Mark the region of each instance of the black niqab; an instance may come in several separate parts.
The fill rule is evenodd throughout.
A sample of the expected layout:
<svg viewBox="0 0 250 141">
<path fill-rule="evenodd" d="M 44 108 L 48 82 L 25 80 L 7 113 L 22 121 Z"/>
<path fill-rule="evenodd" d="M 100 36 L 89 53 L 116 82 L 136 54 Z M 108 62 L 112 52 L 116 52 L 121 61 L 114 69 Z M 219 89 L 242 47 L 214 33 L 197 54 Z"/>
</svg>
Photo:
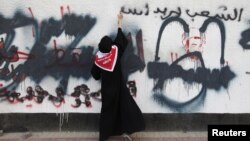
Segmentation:
<svg viewBox="0 0 250 141">
<path fill-rule="evenodd" d="M 106 53 L 110 52 L 112 44 L 113 44 L 113 42 L 111 38 L 107 36 L 104 36 L 101 40 L 99 44 L 98 43 L 99 51 L 101 51 L 102 53 Z"/>
<path fill-rule="evenodd" d="M 118 32 L 114 43 L 109 37 L 105 36 L 101 41 L 99 45 L 99 48 L 101 52 L 105 53 L 109 52 L 112 45 L 117 46 L 118 50 L 117 60 L 113 71 L 107 71 L 98 67 L 95 63 L 93 66 L 91 72 L 92 75 L 96 80 L 101 79 L 101 84 L 102 104 L 100 116 L 100 126 L 99 132 L 100 134 L 99 141 L 105 141 L 109 136 L 120 135 L 123 133 L 131 134 L 135 132 L 140 131 L 145 129 L 145 125 L 142 113 L 138 106 L 131 95 L 126 85 L 126 81 L 124 79 L 122 72 L 121 62 L 121 58 L 123 54 L 128 42 L 121 29 L 122 28 L 118 28 Z"/>
</svg>

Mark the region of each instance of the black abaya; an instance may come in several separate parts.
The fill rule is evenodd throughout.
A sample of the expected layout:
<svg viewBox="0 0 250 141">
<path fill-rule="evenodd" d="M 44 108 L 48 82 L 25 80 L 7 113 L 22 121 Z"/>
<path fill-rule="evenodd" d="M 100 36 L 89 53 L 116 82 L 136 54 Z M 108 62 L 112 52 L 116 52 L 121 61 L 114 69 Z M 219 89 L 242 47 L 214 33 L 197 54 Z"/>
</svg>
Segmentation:
<svg viewBox="0 0 250 141">
<path fill-rule="evenodd" d="M 118 50 L 117 60 L 115 65 L 113 71 L 108 71 L 101 68 L 95 64 L 93 66 L 91 72 L 92 75 L 96 80 L 101 79 L 101 84 L 102 104 L 100 118 L 100 126 L 99 132 L 100 134 L 99 141 L 105 141 L 108 137 L 116 135 L 120 135 L 124 133 L 130 134 L 135 132 L 145 130 L 145 125 L 142 113 L 138 106 L 131 95 L 127 87 L 122 74 L 121 65 L 121 58 L 124 51 L 127 45 L 127 40 L 123 33 L 121 28 L 118 28 L 118 32 L 115 41 L 111 44 L 117 46 Z"/>
</svg>

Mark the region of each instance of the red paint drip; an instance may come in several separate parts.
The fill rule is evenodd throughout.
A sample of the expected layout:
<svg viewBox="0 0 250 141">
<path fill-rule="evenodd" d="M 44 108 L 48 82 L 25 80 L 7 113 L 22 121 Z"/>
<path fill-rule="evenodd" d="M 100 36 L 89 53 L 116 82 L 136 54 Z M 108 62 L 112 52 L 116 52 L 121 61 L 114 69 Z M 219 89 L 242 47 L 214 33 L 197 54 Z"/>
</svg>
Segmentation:
<svg viewBox="0 0 250 141">
<path fill-rule="evenodd" d="M 17 53 L 13 54 L 10 58 L 8 58 L 10 62 L 15 62 L 19 61 L 19 57 Z"/>
<path fill-rule="evenodd" d="M 137 32 L 136 37 L 136 41 L 138 52 L 138 54 L 143 63 L 145 63 L 144 52 L 143 47 L 143 43 L 142 39 L 143 41 L 142 34 L 142 30 L 141 30 Z M 143 71 L 143 69 L 139 70 L 142 71 Z"/>
<path fill-rule="evenodd" d="M 187 40 L 186 43 L 186 49 L 187 51 L 185 52 L 189 53 L 189 40 Z"/>
<path fill-rule="evenodd" d="M 14 66 L 15 65 L 11 64 L 11 70 L 14 71 Z"/>
<path fill-rule="evenodd" d="M 29 12 L 30 12 L 33 19 L 34 19 L 34 15 L 31 8 L 32 7 L 28 7 Z"/>
<path fill-rule="evenodd" d="M 53 101 L 53 103 L 52 101 L 53 105 L 57 108 L 60 108 L 62 104 L 62 103 L 61 101 L 58 105 L 57 103 Z"/>
<path fill-rule="evenodd" d="M 67 5 L 67 9 L 69 14 L 70 14 L 70 9 L 69 5 Z"/>
<path fill-rule="evenodd" d="M 56 51 L 57 49 L 57 45 L 56 40 L 53 40 L 53 45 L 55 46 L 53 46 Z"/>
<path fill-rule="evenodd" d="M 173 63 L 173 52 L 171 52 L 171 60 Z"/>
<path fill-rule="evenodd" d="M 64 10 L 63 6 L 60 7 L 61 13 L 62 19 L 64 15 Z"/>
<path fill-rule="evenodd" d="M 33 19 L 34 19 L 34 15 L 32 11 L 31 7 L 28 7 L 28 9 Z M 35 30 L 33 26 L 32 28 L 32 34 L 34 38 L 35 36 Z"/>
<path fill-rule="evenodd" d="M 76 106 L 72 104 L 71 103 L 71 107 L 76 108 L 80 107 L 78 106 Z"/>
<path fill-rule="evenodd" d="M 176 59 L 178 59 L 178 54 L 176 52 L 175 55 Z"/>
<path fill-rule="evenodd" d="M 3 49 L 4 47 L 4 43 L 2 39 L 0 42 L 0 49 Z"/>
<path fill-rule="evenodd" d="M 18 59 L 30 59 L 32 55 L 31 55 L 28 53 L 17 51 Z M 25 55 L 22 57 L 18 56 L 20 55 Z"/>
</svg>

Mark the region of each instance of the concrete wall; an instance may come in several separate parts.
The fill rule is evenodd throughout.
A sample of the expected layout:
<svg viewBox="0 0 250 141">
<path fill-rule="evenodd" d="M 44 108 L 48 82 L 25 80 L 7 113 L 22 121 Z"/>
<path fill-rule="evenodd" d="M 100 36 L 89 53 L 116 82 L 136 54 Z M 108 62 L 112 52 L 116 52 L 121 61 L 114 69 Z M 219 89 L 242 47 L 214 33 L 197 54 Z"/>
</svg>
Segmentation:
<svg viewBox="0 0 250 141">
<path fill-rule="evenodd" d="M 1 56 L 0 89 L 1 94 L 0 113 L 99 113 L 101 104 L 100 100 L 101 96 L 96 93 L 100 88 L 100 82 L 93 80 L 90 75 L 90 70 L 99 40 L 106 34 L 114 37 L 117 31 L 117 15 L 121 10 L 124 15 L 124 21 L 123 28 L 130 42 L 123 58 L 124 72 L 132 95 L 144 113 L 250 113 L 249 104 L 250 96 L 248 92 L 250 65 L 248 61 L 250 57 L 249 52 L 249 25 L 250 13 L 248 0 L 198 0 L 161 0 L 155 1 L 151 0 L 145 1 L 119 0 L 76 0 L 72 1 L 66 0 L 29 0 L 21 1 L 15 0 L 9 1 L 1 0 L 0 14 L 0 35 L 2 39 L 0 43 Z M 71 94 L 81 87 L 85 89 L 85 94 L 74 98 Z M 76 106 L 76 99 L 80 99 L 84 103 Z M 40 88 L 40 93 L 34 90 Z M 50 96 L 45 96 L 46 90 Z M 63 97 L 59 95 L 63 92 Z M 36 97 L 39 93 L 41 97 Z M 90 96 L 90 101 L 86 97 Z"/>
</svg>

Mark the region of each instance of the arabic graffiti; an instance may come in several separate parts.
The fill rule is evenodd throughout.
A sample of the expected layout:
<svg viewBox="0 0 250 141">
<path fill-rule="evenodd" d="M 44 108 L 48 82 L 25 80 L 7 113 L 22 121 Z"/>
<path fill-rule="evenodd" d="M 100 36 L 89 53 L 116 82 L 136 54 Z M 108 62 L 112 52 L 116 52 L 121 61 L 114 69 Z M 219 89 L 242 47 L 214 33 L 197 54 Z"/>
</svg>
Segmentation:
<svg viewBox="0 0 250 141">
<path fill-rule="evenodd" d="M 233 8 L 232 11 L 227 8 L 229 7 L 225 6 L 220 6 L 217 8 L 218 12 L 219 13 L 211 14 L 213 12 L 207 11 L 209 10 L 197 11 L 193 12 L 189 9 L 185 9 L 180 7 L 178 7 L 174 10 L 167 7 L 159 8 L 161 7 L 152 8 L 151 9 L 149 5 L 147 2 L 143 8 L 133 8 L 122 6 L 121 8 L 121 12 L 125 14 L 129 14 L 141 16 L 147 16 L 152 12 L 149 10 L 154 9 L 152 14 L 159 15 L 162 20 L 175 16 L 176 17 L 180 17 L 185 15 L 193 19 L 195 17 L 215 18 L 217 18 L 226 21 L 235 21 L 240 22 L 243 14 L 244 10 L 243 8 Z"/>
<path fill-rule="evenodd" d="M 243 8 L 238 9 L 236 8 L 233 9 L 233 13 L 232 15 L 230 14 L 223 14 L 225 13 L 219 14 L 211 15 L 209 11 L 204 11 L 206 10 L 199 12 L 195 12 L 192 14 L 191 14 L 189 9 L 186 10 L 186 14 L 190 17 L 193 17 L 191 18 L 198 16 L 212 18 L 217 18 L 227 21 L 235 21 L 235 20 L 239 22 L 241 21 L 242 14 L 243 12 Z M 228 8 L 225 6 L 221 6 L 217 9 L 220 10 L 222 9 L 223 13 L 225 10 L 226 12 Z"/>
<path fill-rule="evenodd" d="M 148 16 L 149 14 L 149 5 L 146 3 L 144 8 L 142 8 L 146 10 L 137 10 L 135 7 L 134 9 L 128 8 L 123 7 L 125 6 L 121 7 L 121 12 L 125 14 L 139 15 L 143 15 Z"/>
<path fill-rule="evenodd" d="M 86 108 L 90 108 L 93 106 L 91 100 L 95 100 L 96 101 L 101 102 L 101 94 L 100 90 L 96 92 L 90 92 L 89 88 L 86 84 L 82 84 L 75 87 L 73 92 L 69 94 L 66 93 L 62 87 L 57 87 L 55 91 L 56 95 L 57 96 L 55 96 L 39 85 L 35 85 L 34 90 L 32 86 L 28 86 L 26 89 L 26 95 L 21 97 L 21 93 L 19 92 L 6 90 L 4 93 L 1 93 L 0 98 L 1 98 L 1 102 L 6 101 L 10 103 L 11 104 L 19 104 L 17 103 L 25 104 L 25 101 L 30 101 L 26 107 L 31 108 L 33 104 L 43 104 L 45 100 L 46 100 L 52 103 L 52 105 L 58 108 L 62 107 L 62 105 L 67 103 L 70 102 L 70 97 L 72 100 L 73 98 L 75 103 L 70 103 L 71 107 L 74 108 L 78 108 L 82 106 L 80 105 L 85 105 Z M 128 81 L 127 83 L 127 87 L 128 87 L 132 96 L 136 97 L 137 88 L 136 86 L 136 82 L 134 81 Z M 31 104 L 30 102 L 34 101 Z"/>
</svg>

